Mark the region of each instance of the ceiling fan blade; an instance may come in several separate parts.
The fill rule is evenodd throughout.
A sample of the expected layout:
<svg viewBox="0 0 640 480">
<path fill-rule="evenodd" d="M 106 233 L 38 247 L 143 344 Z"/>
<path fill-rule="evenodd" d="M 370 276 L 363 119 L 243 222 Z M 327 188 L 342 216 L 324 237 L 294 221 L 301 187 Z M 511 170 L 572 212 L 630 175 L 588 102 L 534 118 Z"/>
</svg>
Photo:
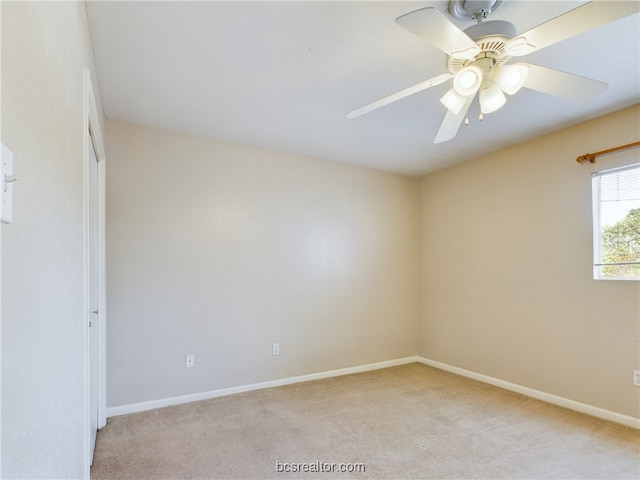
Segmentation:
<svg viewBox="0 0 640 480">
<path fill-rule="evenodd" d="M 582 101 L 593 97 L 604 91 L 608 85 L 603 82 L 532 64 L 520 63 L 528 68 L 528 74 L 523 86 L 527 88 L 548 94 L 576 101 Z"/>
<path fill-rule="evenodd" d="M 438 132 L 434 140 L 434 144 L 445 142 L 455 137 L 460 127 L 475 96 L 475 94 L 467 97 L 465 103 L 457 115 L 448 109 L 446 114 Z"/>
<path fill-rule="evenodd" d="M 437 10 L 433 7 L 427 7 L 403 15 L 395 20 L 401 26 L 424 39 L 454 58 L 471 59 L 480 52 L 480 49 L 473 40 Z"/>
<path fill-rule="evenodd" d="M 450 73 L 445 73 L 424 81 L 378 100 L 374 102 L 359 108 L 347 114 L 346 117 L 350 119 L 356 118 L 377 109 L 401 99 L 429 88 L 440 84 L 448 80 L 454 76 Z"/>
<path fill-rule="evenodd" d="M 507 52 L 511 56 L 519 56 L 528 54 L 579 34 L 638 12 L 640 3 L 636 1 L 627 1 L 615 2 L 594 0 L 552 19 L 508 41 L 505 47 Z"/>
</svg>

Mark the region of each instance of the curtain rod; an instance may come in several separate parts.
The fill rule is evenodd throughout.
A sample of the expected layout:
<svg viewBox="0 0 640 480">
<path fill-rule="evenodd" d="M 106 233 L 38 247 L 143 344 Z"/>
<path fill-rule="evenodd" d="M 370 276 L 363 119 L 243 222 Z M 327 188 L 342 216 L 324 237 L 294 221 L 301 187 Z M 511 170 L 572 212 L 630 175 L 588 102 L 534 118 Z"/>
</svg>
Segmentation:
<svg viewBox="0 0 640 480">
<path fill-rule="evenodd" d="M 587 162 L 594 163 L 597 156 L 600 156 L 612 153 L 618 151 L 632 148 L 640 146 L 640 141 L 620 146 L 615 147 L 601 151 L 593 153 L 588 153 L 577 157 L 576 161 L 581 164 L 583 164 Z"/>
</svg>

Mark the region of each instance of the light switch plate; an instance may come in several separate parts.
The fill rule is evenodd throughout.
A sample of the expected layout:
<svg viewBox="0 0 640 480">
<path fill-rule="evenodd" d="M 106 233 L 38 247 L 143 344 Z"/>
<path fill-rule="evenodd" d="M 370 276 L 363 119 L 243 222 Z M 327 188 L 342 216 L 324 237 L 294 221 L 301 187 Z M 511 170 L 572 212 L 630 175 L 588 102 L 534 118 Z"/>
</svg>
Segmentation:
<svg viewBox="0 0 640 480">
<path fill-rule="evenodd" d="M 13 177 L 13 153 L 3 144 L 1 144 L 0 163 L 0 185 L 1 189 L 0 194 L 0 220 L 4 223 L 12 223 L 13 219 L 13 181 L 16 181 Z M 6 181 L 8 178 L 10 181 Z"/>
</svg>

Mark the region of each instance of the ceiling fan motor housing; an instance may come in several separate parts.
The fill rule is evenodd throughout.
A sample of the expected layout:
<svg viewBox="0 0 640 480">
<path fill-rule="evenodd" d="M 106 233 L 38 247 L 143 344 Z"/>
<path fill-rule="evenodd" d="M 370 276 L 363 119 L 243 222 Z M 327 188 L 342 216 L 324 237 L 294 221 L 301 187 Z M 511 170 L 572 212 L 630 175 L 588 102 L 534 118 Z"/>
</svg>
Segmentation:
<svg viewBox="0 0 640 480">
<path fill-rule="evenodd" d="M 465 33 L 477 44 L 481 51 L 473 59 L 456 58 L 448 56 L 446 62 L 446 66 L 449 71 L 454 74 L 466 67 L 472 65 L 477 66 L 483 71 L 483 87 L 489 82 L 491 73 L 495 67 L 505 64 L 511 57 L 506 52 L 506 42 L 516 35 L 516 29 L 514 25 L 509 22 L 498 20 L 479 23 L 464 30 Z"/>
</svg>

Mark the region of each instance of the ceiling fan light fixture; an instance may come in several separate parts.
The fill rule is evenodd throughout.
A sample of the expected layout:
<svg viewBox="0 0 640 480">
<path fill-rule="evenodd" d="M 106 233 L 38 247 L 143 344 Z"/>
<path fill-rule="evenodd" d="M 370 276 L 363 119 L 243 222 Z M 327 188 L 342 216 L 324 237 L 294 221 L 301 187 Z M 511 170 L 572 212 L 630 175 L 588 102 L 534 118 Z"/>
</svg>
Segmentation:
<svg viewBox="0 0 640 480">
<path fill-rule="evenodd" d="M 516 64 L 512 65 L 507 65 L 496 68 L 494 79 L 495 84 L 505 93 L 512 95 L 516 93 L 522 87 L 526 80 L 528 72 L 527 66 L 522 64 Z"/>
<path fill-rule="evenodd" d="M 494 112 L 501 108 L 506 102 L 506 98 L 502 91 L 496 84 L 493 84 L 487 88 L 481 90 L 479 94 L 479 101 L 482 115 Z"/>
<path fill-rule="evenodd" d="M 497 111 L 506 103 L 505 95 L 513 95 L 523 87 L 546 94 L 578 101 L 590 98 L 603 91 L 607 87 L 606 83 L 528 63 L 521 63 L 505 66 L 511 57 L 529 54 L 598 27 L 638 13 L 637 2 L 620 2 L 619 7 L 613 8 L 605 1 L 590 1 L 518 35 L 516 27 L 512 23 L 502 20 L 484 21 L 486 16 L 500 4 L 502 0 L 450 0 L 449 11 L 454 17 L 475 19 L 477 23 L 463 30 L 448 19 L 435 6 L 425 7 L 398 17 L 395 21 L 410 32 L 428 41 L 435 47 L 447 54 L 446 67 L 449 72 L 387 96 L 347 114 L 347 118 L 354 118 L 431 87 L 453 78 L 453 88 L 439 100 L 447 107 L 447 111 L 433 143 L 442 143 L 455 137 L 462 123 L 469 124 L 468 111 L 479 91 L 480 121 L 485 114 Z"/>
<path fill-rule="evenodd" d="M 464 97 L 475 94 L 478 90 L 482 81 L 483 77 L 482 71 L 477 66 L 469 66 L 462 69 L 455 75 L 453 84 L 456 92 L 460 95 Z"/>
<path fill-rule="evenodd" d="M 466 98 L 458 94 L 452 87 L 439 101 L 449 110 L 454 114 L 458 114 L 461 110 L 465 103 Z"/>
</svg>

